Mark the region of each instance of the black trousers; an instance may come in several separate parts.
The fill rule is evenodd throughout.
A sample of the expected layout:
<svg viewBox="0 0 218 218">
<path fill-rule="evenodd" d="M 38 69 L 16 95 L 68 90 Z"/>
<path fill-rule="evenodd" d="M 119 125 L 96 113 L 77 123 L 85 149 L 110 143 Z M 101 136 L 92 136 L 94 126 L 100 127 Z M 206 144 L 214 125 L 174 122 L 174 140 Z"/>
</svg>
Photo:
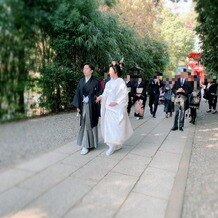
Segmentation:
<svg viewBox="0 0 218 218">
<path fill-rule="evenodd" d="M 209 109 L 211 109 L 216 110 L 217 98 L 217 96 L 211 95 L 209 95 L 208 104 L 209 102 Z"/>
<path fill-rule="evenodd" d="M 175 104 L 175 113 L 174 124 L 173 128 L 180 128 L 184 127 L 185 112 L 185 108 L 180 106 L 180 105 Z"/>
<path fill-rule="evenodd" d="M 195 121 L 197 114 L 197 108 L 190 108 L 191 119 L 194 121 Z"/>
<path fill-rule="evenodd" d="M 150 111 L 153 115 L 154 116 L 155 116 L 157 109 L 159 101 L 159 94 L 151 94 L 149 98 L 149 103 Z M 154 104 L 154 108 L 153 106 Z"/>
</svg>

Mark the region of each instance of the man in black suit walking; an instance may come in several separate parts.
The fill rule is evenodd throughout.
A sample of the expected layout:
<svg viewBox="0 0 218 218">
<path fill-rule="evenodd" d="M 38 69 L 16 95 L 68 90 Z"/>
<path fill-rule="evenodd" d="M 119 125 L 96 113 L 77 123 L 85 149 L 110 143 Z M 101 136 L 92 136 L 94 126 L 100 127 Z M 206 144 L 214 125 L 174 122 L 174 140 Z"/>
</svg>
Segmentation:
<svg viewBox="0 0 218 218">
<path fill-rule="evenodd" d="M 175 95 L 176 95 L 175 102 L 175 113 L 174 124 L 171 130 L 174 131 L 180 129 L 178 130 L 183 131 L 185 114 L 185 110 L 189 109 L 188 108 L 188 98 L 190 94 L 191 94 L 193 90 L 191 84 L 186 80 L 187 76 L 187 72 L 184 68 L 182 73 L 181 71 L 180 77 L 175 83 L 172 90 Z"/>
<path fill-rule="evenodd" d="M 156 113 L 159 101 L 160 93 L 160 89 L 164 86 L 162 82 L 162 74 L 158 72 L 157 72 L 155 76 L 154 75 L 154 79 L 149 83 L 149 102 L 150 112 L 154 118 L 156 117 Z M 154 104 L 154 108 L 153 106 Z"/>
</svg>

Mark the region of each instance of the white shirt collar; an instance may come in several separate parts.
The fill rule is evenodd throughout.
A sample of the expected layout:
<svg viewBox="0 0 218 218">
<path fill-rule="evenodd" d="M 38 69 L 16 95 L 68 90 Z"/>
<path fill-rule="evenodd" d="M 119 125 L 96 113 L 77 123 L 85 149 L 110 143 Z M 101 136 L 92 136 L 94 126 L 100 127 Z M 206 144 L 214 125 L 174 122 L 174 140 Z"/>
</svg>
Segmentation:
<svg viewBox="0 0 218 218">
<path fill-rule="evenodd" d="M 87 84 L 88 81 L 91 77 L 85 77 L 85 81 Z"/>
</svg>

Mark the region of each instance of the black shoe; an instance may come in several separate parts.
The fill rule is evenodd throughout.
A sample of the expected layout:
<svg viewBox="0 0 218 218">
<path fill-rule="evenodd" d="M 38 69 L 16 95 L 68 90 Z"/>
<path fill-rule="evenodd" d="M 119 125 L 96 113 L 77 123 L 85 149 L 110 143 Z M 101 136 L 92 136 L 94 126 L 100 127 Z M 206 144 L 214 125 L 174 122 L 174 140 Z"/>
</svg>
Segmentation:
<svg viewBox="0 0 218 218">
<path fill-rule="evenodd" d="M 181 131 L 183 131 L 183 128 L 181 127 L 178 129 Z"/>
<path fill-rule="evenodd" d="M 171 130 L 174 131 L 179 129 L 177 127 L 173 127 Z"/>
<path fill-rule="evenodd" d="M 153 112 L 150 108 L 150 113 L 152 116 Z"/>
<path fill-rule="evenodd" d="M 192 118 L 189 122 L 189 123 L 193 123 L 193 119 Z"/>
</svg>

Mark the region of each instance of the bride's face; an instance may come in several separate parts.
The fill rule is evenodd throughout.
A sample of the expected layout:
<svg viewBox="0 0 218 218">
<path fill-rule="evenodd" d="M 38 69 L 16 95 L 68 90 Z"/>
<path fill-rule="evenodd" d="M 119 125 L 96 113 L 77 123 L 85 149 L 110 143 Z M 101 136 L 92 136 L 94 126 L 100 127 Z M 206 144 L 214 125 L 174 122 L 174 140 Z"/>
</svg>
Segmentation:
<svg viewBox="0 0 218 218">
<path fill-rule="evenodd" d="M 109 74 L 111 78 L 117 77 L 115 76 L 117 75 L 112 67 L 110 67 L 109 70 Z"/>
</svg>

